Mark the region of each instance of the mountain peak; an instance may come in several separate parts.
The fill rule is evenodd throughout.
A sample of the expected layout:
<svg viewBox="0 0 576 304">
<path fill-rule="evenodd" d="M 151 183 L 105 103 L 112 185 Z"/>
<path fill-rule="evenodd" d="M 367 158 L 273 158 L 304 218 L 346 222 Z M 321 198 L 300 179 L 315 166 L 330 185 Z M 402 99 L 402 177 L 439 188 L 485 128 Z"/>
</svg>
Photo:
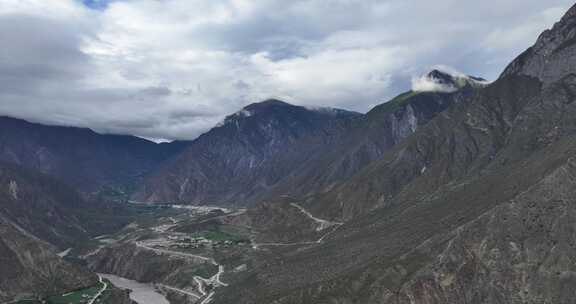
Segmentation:
<svg viewBox="0 0 576 304">
<path fill-rule="evenodd" d="M 433 69 L 432 71 L 420 77 L 413 78 L 412 83 L 412 91 L 417 92 L 443 92 L 448 93 L 456 91 L 467 86 L 476 87 L 484 86 L 487 82 L 485 79 L 467 75 L 454 71 L 438 69 Z"/>
<path fill-rule="evenodd" d="M 564 19 L 563 20 L 567 18 L 576 17 L 576 4 L 574 4 L 565 14 L 562 19 Z"/>
<path fill-rule="evenodd" d="M 576 66 L 576 29 L 576 5 L 573 5 L 567 12 L 559 22 L 555 23 L 551 29 L 546 30 L 540 35 L 535 44 L 520 55 L 511 63 L 508 65 L 500 77 L 502 78 L 511 75 L 525 75 L 537 78 L 546 84 L 550 84 L 559 80 L 567 75 L 572 74 Z"/>
<path fill-rule="evenodd" d="M 295 107 L 295 106 L 286 102 L 276 99 L 268 99 L 263 101 L 255 103 L 250 104 L 244 107 L 243 110 L 249 110 L 247 111 L 255 110 L 257 111 L 262 109 L 266 109 L 274 107 Z"/>
<path fill-rule="evenodd" d="M 429 78 L 434 79 L 438 79 L 436 80 L 448 83 L 446 82 L 451 82 L 454 80 L 453 79 L 452 75 L 446 72 L 441 71 L 437 69 L 434 69 L 428 73 L 427 76 Z"/>
<path fill-rule="evenodd" d="M 250 104 L 244 107 L 240 110 L 228 116 L 219 124 L 216 126 L 220 126 L 228 122 L 240 118 L 254 116 L 252 115 L 259 114 L 269 112 L 273 112 L 277 109 L 284 108 L 294 108 L 298 107 L 288 103 L 277 99 L 268 99 L 263 101 Z"/>
<path fill-rule="evenodd" d="M 250 117 L 257 116 L 261 118 L 256 121 L 266 121 L 261 119 L 276 117 L 292 117 L 289 119 L 322 119 L 347 118 L 361 115 L 360 113 L 335 108 L 323 107 L 308 107 L 295 105 L 276 99 L 268 99 L 260 102 L 250 104 L 244 107 L 239 111 L 227 116 L 224 120 L 217 124 L 216 127 L 221 127 L 233 122 L 236 123 Z"/>
</svg>

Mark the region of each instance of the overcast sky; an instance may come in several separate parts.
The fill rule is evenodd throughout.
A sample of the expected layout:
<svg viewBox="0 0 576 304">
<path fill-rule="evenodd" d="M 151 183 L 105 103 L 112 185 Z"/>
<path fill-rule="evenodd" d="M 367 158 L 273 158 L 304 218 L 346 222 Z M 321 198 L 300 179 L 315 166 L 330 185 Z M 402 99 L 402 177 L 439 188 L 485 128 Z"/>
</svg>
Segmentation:
<svg viewBox="0 0 576 304">
<path fill-rule="evenodd" d="M 535 41 L 539 33 L 554 24 L 573 2 L 565 0 L 496 0 L 474 1 L 450 0 L 127 0 L 0 0 L 0 115 L 8 115 L 45 123 L 90 127 L 101 132 L 132 134 L 152 138 L 191 139 L 210 128 L 225 116 L 250 103 L 274 97 L 299 105 L 338 107 L 362 112 L 410 88 L 411 79 L 438 65 L 444 65 L 465 73 L 493 80 L 513 58 Z"/>
</svg>

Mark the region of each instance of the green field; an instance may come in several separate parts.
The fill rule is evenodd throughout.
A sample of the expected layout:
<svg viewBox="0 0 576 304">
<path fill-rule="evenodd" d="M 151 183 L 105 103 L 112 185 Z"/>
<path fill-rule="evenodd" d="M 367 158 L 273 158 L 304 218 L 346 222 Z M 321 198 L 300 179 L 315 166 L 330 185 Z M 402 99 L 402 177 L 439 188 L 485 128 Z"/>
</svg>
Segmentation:
<svg viewBox="0 0 576 304">
<path fill-rule="evenodd" d="M 15 302 L 15 304 L 73 304 L 81 304 L 88 303 L 99 291 L 103 287 L 104 283 L 98 283 L 98 285 L 92 287 L 70 292 L 62 295 L 55 296 L 51 296 L 47 298 L 43 301 L 37 300 L 22 300 L 18 302 Z M 94 301 L 94 303 L 103 303 L 101 299 Z M 103 292 L 103 296 L 105 296 L 107 292 Z M 111 286 L 109 282 L 108 281 L 108 286 Z"/>
</svg>

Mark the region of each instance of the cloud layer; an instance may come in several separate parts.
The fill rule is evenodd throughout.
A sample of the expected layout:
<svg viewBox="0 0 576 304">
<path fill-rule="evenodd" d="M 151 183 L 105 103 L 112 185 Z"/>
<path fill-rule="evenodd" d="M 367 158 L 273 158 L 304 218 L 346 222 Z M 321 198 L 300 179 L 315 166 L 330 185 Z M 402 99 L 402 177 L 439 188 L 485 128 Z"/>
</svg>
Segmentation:
<svg viewBox="0 0 576 304">
<path fill-rule="evenodd" d="M 404 0 L 167 0 L 85 1 L 63 0 L 0 0 L 0 113 L 46 123 L 90 127 L 101 132 L 132 134 L 152 138 L 191 139 L 214 125 L 226 115 L 249 103 L 272 97 L 307 106 L 331 106 L 363 111 L 411 87 L 411 79 L 435 64 L 444 64 L 469 74 L 493 80 L 513 57 L 534 42 L 539 32 L 551 26 L 570 5 L 572 1 L 507 0 L 476 2 L 450 0 L 428 1 Z"/>
</svg>

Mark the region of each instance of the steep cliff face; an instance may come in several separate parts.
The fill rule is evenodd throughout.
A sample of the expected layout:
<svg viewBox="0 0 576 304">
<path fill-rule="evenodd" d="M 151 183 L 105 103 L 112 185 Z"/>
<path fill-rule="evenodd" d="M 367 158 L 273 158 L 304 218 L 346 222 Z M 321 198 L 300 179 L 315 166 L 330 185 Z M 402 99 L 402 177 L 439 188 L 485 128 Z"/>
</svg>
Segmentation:
<svg viewBox="0 0 576 304">
<path fill-rule="evenodd" d="M 67 127 L 48 126 L 27 122 L 23 120 L 6 117 L 0 117 L 0 160 L 20 165 L 27 168 L 33 169 L 58 178 L 86 192 L 98 191 L 107 188 L 127 190 L 147 172 L 165 159 L 177 153 L 185 146 L 187 142 L 177 142 L 170 144 L 158 144 L 132 136 L 102 135 L 87 129 Z"/>
<path fill-rule="evenodd" d="M 336 109 L 310 109 L 292 105 L 276 100 L 269 100 L 264 102 L 250 105 L 228 117 L 219 125 L 193 142 L 183 154 L 171 160 L 163 168 L 146 180 L 145 186 L 141 188 L 135 196 L 135 200 L 155 202 L 166 202 L 190 204 L 233 204 L 240 205 L 252 202 L 254 197 L 266 192 L 283 178 L 299 168 L 303 162 L 312 156 L 324 151 L 324 147 L 331 144 L 339 132 L 359 116 L 359 114 Z"/>
<path fill-rule="evenodd" d="M 572 71 L 556 68 L 561 57 L 550 57 L 543 61 L 540 53 L 525 55 L 515 61 L 525 67 L 540 67 L 536 70 L 509 68 L 499 80 L 439 116 L 363 170 L 325 196 L 307 203 L 318 210 L 336 207 L 337 216 L 351 219 L 321 244 L 284 253 L 277 261 L 268 261 L 257 270 L 253 280 L 221 296 L 220 303 L 232 303 L 231 298 L 243 299 L 243 303 L 552 303 L 572 303 L 575 295 L 572 286 L 574 282 L 574 190 L 576 186 L 574 159 L 576 155 L 576 107 Z M 547 45 L 540 38 L 536 49 L 558 49 L 556 45 L 570 45 L 570 33 L 576 26 L 573 7 L 558 25 L 542 37 L 558 37 Z M 566 54 L 567 65 L 572 65 L 575 60 Z M 373 210 L 364 216 L 359 210 Z"/>
</svg>

